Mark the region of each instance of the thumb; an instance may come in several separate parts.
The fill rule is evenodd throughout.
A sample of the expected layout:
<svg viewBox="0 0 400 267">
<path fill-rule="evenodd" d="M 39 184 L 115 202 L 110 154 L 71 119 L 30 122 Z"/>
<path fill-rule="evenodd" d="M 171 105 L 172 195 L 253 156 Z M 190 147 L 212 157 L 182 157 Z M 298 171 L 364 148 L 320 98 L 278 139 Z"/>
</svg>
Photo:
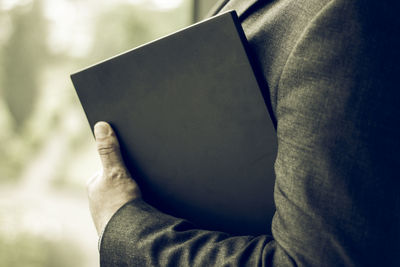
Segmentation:
<svg viewBox="0 0 400 267">
<path fill-rule="evenodd" d="M 115 168 L 121 170 L 121 169 L 125 170 L 125 165 L 124 165 L 120 151 L 119 143 L 114 132 L 109 124 L 105 122 L 101 121 L 95 124 L 94 129 L 95 138 L 96 138 L 97 149 L 100 156 L 103 168 L 105 175 L 111 171 L 115 170 Z"/>
</svg>

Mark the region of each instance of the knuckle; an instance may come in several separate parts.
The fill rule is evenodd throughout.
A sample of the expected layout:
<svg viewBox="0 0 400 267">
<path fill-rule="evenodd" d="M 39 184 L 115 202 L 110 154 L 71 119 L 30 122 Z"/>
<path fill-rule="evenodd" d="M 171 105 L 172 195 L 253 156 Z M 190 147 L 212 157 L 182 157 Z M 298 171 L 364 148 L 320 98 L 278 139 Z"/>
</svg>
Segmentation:
<svg viewBox="0 0 400 267">
<path fill-rule="evenodd" d="M 125 193 L 129 199 L 134 199 L 140 197 L 141 197 L 141 193 L 139 188 L 135 182 L 132 182 L 127 185 L 126 186 Z"/>
<path fill-rule="evenodd" d="M 136 183 L 132 183 L 134 182 L 130 183 L 127 187 L 127 192 L 131 195 L 136 195 L 134 196 L 140 195 L 140 191 L 138 185 L 137 187 Z"/>
<path fill-rule="evenodd" d="M 113 180 L 115 180 L 125 178 L 128 176 L 127 173 L 126 169 L 120 166 L 114 166 L 110 168 L 109 168 L 107 172 L 106 178 Z"/>
</svg>

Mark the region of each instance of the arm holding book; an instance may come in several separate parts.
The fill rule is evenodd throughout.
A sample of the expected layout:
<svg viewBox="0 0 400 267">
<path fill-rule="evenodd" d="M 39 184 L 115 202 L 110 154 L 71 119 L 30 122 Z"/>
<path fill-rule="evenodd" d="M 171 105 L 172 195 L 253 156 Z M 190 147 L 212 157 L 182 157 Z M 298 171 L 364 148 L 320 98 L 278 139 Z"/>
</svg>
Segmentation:
<svg viewBox="0 0 400 267">
<path fill-rule="evenodd" d="M 272 236 L 232 236 L 225 233 L 200 230 L 189 222 L 161 213 L 141 200 L 138 188 L 125 169 L 116 146 L 107 144 L 116 144 L 115 136 L 110 133 L 106 139 L 98 139 L 105 174 L 99 178 L 105 186 L 95 187 L 96 180 L 88 185 L 93 217 L 99 231 L 107 225 L 101 241 L 100 255 L 103 266 L 399 266 L 400 213 L 399 184 L 398 174 L 400 143 L 398 104 L 400 100 L 398 85 L 399 62 L 397 30 L 399 22 L 389 4 L 370 1 L 335 1 L 325 1 L 296 37 L 288 42 L 294 46 L 270 47 L 270 51 L 275 50 L 277 56 L 288 55 L 284 62 L 272 61 L 265 63 L 273 66 L 274 70 L 263 69 L 271 91 L 271 103 L 277 120 L 278 152 L 275 168 L 276 172 L 275 199 L 277 211 L 272 224 Z M 255 52 L 262 49 L 265 32 L 253 46 Z M 271 7 L 261 4 L 257 19 Z M 294 21 L 287 20 L 286 31 L 296 27 Z M 276 38 L 281 38 L 282 31 L 276 31 Z M 298 6 L 294 13 L 300 14 L 302 9 Z M 371 14 L 378 18 L 373 23 Z M 259 53 L 260 63 L 264 54 Z M 277 1 L 292 4 L 291 1 Z M 280 16 L 287 16 L 287 11 Z"/>
</svg>

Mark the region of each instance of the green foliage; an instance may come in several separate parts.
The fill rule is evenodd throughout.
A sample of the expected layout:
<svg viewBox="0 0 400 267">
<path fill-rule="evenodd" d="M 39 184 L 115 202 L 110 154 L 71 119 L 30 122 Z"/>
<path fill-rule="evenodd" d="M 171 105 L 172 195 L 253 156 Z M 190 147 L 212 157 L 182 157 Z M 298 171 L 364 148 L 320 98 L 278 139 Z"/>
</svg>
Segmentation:
<svg viewBox="0 0 400 267">
<path fill-rule="evenodd" d="M 167 11 L 149 9 L 145 4 L 139 5 L 121 4 L 114 7 L 101 13 L 97 19 L 94 40 L 93 54 L 88 56 L 96 61 L 109 57 L 140 45 L 173 32 L 186 25 L 190 22 L 190 13 L 182 10 L 188 10 L 189 1 L 184 1 L 184 3 L 180 8 Z"/>
<path fill-rule="evenodd" d="M 0 182 L 5 183 L 16 182 L 22 171 L 24 167 L 24 162 L 26 162 L 29 155 L 30 148 L 26 148 L 24 143 L 23 143 L 18 139 L 12 139 L 8 138 L 7 146 L 0 146 Z"/>
<path fill-rule="evenodd" d="M 18 133 L 23 124 L 30 115 L 33 110 L 39 86 L 40 71 L 46 59 L 46 46 L 45 42 L 46 32 L 46 25 L 42 13 L 42 1 L 36 0 L 31 5 L 25 6 L 19 6 L 9 12 L 12 21 L 13 29 L 11 36 L 7 43 L 4 47 L 2 53 L 2 61 L 3 69 L 1 84 L 2 94 L 13 118 L 15 122 L 13 125 Z"/>
<path fill-rule="evenodd" d="M 40 236 L 33 235 L 28 233 L 20 234 L 13 238 L 8 238 L 0 237 L 0 267 L 62 267 L 81 266 L 84 258 L 81 251 L 79 251 L 75 244 L 69 240 L 52 240 L 46 239 Z"/>
</svg>

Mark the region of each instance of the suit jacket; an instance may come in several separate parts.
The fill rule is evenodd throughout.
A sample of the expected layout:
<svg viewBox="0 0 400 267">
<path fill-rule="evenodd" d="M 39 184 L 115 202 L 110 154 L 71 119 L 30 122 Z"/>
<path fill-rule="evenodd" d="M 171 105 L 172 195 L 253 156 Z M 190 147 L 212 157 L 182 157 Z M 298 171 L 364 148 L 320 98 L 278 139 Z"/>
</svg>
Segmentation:
<svg viewBox="0 0 400 267">
<path fill-rule="evenodd" d="M 399 121 L 400 89 L 398 84 L 399 70 L 399 9 L 396 3 L 365 0 L 280 0 L 276 1 L 236 0 L 224 1 L 213 11 L 237 10 L 251 47 L 251 51 L 264 76 L 264 83 L 268 85 L 271 111 L 277 126 L 278 152 L 275 165 L 276 181 L 274 192 L 276 212 L 272 222 L 272 236 L 231 236 L 225 233 L 196 229 L 190 222 L 161 213 L 139 199 L 124 205 L 110 220 L 102 237 L 100 253 L 101 266 L 400 266 L 400 227 L 399 158 L 400 146 Z"/>
</svg>

